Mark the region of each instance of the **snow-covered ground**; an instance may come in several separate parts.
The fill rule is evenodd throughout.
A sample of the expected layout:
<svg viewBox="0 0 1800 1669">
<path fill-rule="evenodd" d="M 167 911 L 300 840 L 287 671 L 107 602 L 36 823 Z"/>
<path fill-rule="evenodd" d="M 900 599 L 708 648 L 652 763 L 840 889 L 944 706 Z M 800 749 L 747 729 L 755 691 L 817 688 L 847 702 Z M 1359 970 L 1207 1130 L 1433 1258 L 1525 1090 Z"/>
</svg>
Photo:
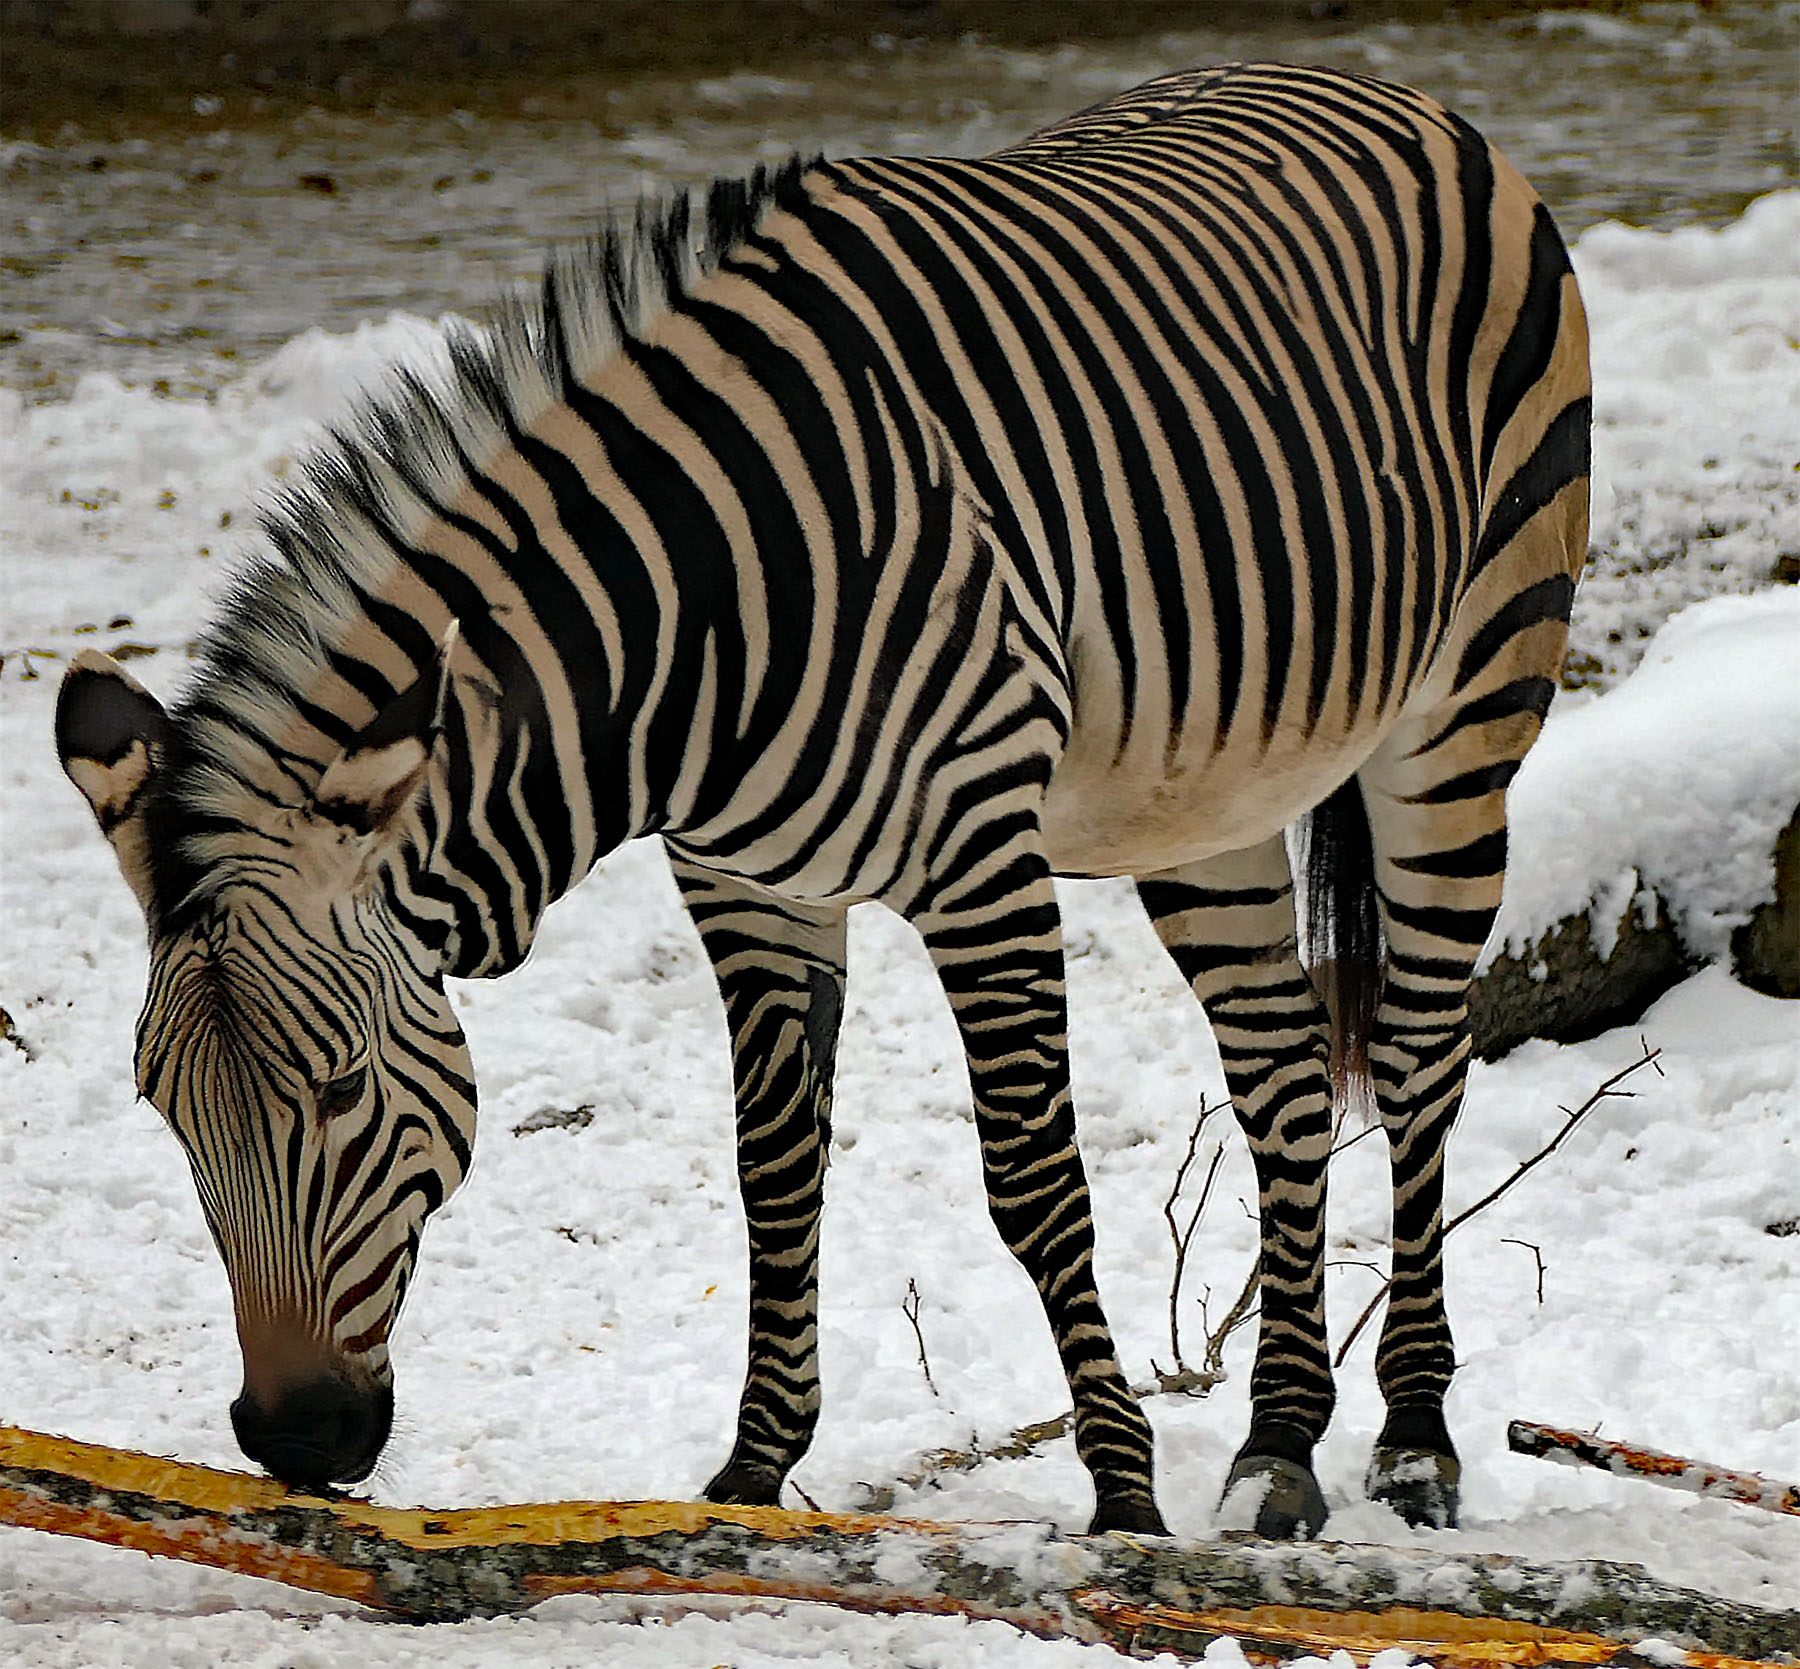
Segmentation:
<svg viewBox="0 0 1800 1669">
<path fill-rule="evenodd" d="M 50 745 L 60 668 L 80 645 L 132 646 L 132 670 L 167 697 L 262 491 L 352 388 L 398 354 L 431 354 L 436 326 L 395 318 L 348 336 L 307 333 L 209 399 L 172 398 L 95 373 L 51 405 L 1 392 L 0 995 L 19 1039 L 0 1043 L 0 1421 L 227 1466 L 239 1463 L 225 1415 L 240 1372 L 225 1285 L 176 1145 L 131 1092 L 131 1026 L 142 988 L 141 918 Z M 1505 1421 L 1535 1417 L 1792 1479 L 1800 1454 L 1800 1006 L 1752 995 L 1712 968 L 1665 997 L 1636 1027 L 1573 1048 L 1534 1043 L 1477 1072 L 1452 1156 L 1452 1210 L 1494 1187 L 1646 1039 L 1663 1054 L 1523 1183 L 1449 1243 L 1461 1368 L 1449 1411 L 1465 1457 L 1464 1529 L 1420 1534 L 1361 1498 L 1361 1472 L 1379 1415 L 1366 1335 L 1351 1352 L 1320 1466 L 1336 1539 L 1641 1561 L 1657 1576 L 1766 1606 L 1800 1607 L 1800 1522 L 1508 1455 Z M 455 995 L 484 1085 L 477 1171 L 433 1225 L 397 1348 L 399 1420 L 373 1494 L 395 1504 L 691 1495 L 724 1455 L 741 1372 L 744 1267 L 732 1178 L 725 1028 L 710 977 L 655 847 L 621 850 L 549 917 L 525 969 Z M 1593 851 L 1590 868 L 1531 881 L 1603 888 L 1652 847 L 1620 833 L 1666 814 L 1591 776 L 1591 761 L 1642 747 L 1659 699 L 1684 712 L 1678 680 L 1692 678 L 1693 795 L 1772 800 L 1769 775 L 1800 763 L 1800 614 L 1772 578 L 1779 555 L 1800 551 L 1794 460 L 1800 457 L 1800 192 L 1784 192 L 1719 231 L 1590 230 L 1576 252 L 1596 330 L 1598 570 L 1577 605 L 1602 686 L 1553 715 L 1544 755 L 1568 745 L 1542 788 L 1547 849 Z M 987 1224 L 956 1039 L 922 953 L 899 922 L 866 910 L 854 919 L 824 1273 L 825 1419 L 797 1481 L 824 1508 L 850 1507 L 937 1447 L 991 1439 L 1062 1408 L 1064 1387 L 1034 1299 Z M 405 1630 L 279 1587 L 23 1531 L 0 1529 L 0 1664 L 42 1666 L 621 1665 L 1045 1666 L 1110 1661 L 1107 1652 L 939 1618 L 867 1619 L 807 1609 L 687 1611 L 562 1598 L 519 1620 Z M 1123 886 L 1068 888 L 1077 1095 L 1099 1223 L 1101 1284 L 1130 1375 L 1169 1363 L 1170 1247 L 1160 1211 L 1202 1099 L 1222 1094 L 1207 1029 Z M 1153 1400 L 1164 1508 L 1178 1535 L 1205 1536 L 1245 1415 L 1248 1333 L 1228 1353 L 1231 1380 L 1204 1399 Z M 896 1510 L 932 1517 L 1086 1519 L 1088 1486 L 1067 1442 L 899 1497 Z M 1340 1334 L 1372 1293 L 1385 1252 L 1387 1185 L 1375 1141 L 1344 1153 L 1333 1186 L 1331 1305 Z M 1182 1298 L 1188 1352 L 1241 1283 L 1253 1251 L 1248 1163 L 1233 1140 Z M 1738 863 L 1678 853 L 1716 924 L 1756 901 Z M 586 1105 L 591 1124 L 513 1134 L 531 1114 Z M 1671 627 L 1637 676 L 1621 681 L 1670 611 L 1723 591 Z M 903 1301 L 912 1282 L 937 1394 L 927 1384 Z M 1734 771 L 1742 733 L 1773 763 Z M 1727 838 L 1760 840 L 1768 807 Z"/>
</svg>

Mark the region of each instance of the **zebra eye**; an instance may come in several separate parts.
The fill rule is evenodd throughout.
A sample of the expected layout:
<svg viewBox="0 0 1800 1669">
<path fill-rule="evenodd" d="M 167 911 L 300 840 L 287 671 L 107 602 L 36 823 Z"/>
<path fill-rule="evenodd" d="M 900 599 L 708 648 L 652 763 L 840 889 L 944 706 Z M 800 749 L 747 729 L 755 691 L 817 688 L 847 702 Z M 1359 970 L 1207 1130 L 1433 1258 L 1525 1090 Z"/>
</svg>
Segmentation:
<svg viewBox="0 0 1800 1669">
<path fill-rule="evenodd" d="M 317 1108 L 321 1117 L 328 1119 L 351 1110 L 361 1101 L 367 1082 L 367 1066 L 360 1066 L 320 1087 L 317 1098 Z"/>
</svg>

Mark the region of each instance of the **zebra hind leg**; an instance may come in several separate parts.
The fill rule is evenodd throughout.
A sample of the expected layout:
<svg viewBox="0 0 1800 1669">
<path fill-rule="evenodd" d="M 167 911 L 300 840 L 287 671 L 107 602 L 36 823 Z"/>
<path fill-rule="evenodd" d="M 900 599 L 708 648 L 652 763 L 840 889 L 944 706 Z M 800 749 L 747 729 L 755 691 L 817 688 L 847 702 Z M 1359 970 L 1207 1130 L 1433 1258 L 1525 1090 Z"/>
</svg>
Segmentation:
<svg viewBox="0 0 1800 1669">
<path fill-rule="evenodd" d="M 1467 997 L 1476 962 L 1499 907 L 1506 850 L 1505 790 L 1536 728 L 1548 681 L 1524 678 L 1395 734 L 1359 772 L 1373 836 L 1387 967 L 1369 1046 L 1369 1066 L 1390 1153 L 1393 1188 L 1392 1284 L 1377 1353 L 1377 1377 L 1389 1411 L 1367 1472 L 1366 1491 L 1415 1525 L 1454 1527 L 1459 1518 L 1461 1467 L 1443 1413 L 1454 1366 L 1453 1343 L 1444 1300 L 1442 1250 L 1445 1147 L 1463 1102 L 1470 1050 Z"/>
<path fill-rule="evenodd" d="M 716 972 L 732 1036 L 737 1115 L 737 1164 L 749 1238 L 749 1352 L 734 1447 L 725 1466 L 706 1485 L 703 1498 L 717 1503 L 776 1505 L 784 1481 L 810 1444 L 818 1416 L 817 1295 L 819 1232 L 828 1151 L 833 1072 L 845 977 L 845 911 L 799 907 L 670 856 L 677 881 Z"/>
<path fill-rule="evenodd" d="M 1317 1537 L 1328 1512 L 1311 1464 L 1314 1448 L 1329 1422 L 1335 1397 L 1326 1339 L 1323 1280 L 1326 1174 L 1332 1127 L 1330 1020 L 1298 956 L 1292 876 L 1283 840 L 1277 837 L 1255 848 L 1140 878 L 1137 889 L 1157 932 L 1212 1022 L 1237 1117 L 1247 1136 L 1256 1168 L 1261 1226 L 1260 1329 L 1251 1385 L 1252 1427 L 1227 1476 L 1226 1497 L 1243 1487 L 1262 1491 L 1254 1527 L 1262 1536 Z"/>
</svg>

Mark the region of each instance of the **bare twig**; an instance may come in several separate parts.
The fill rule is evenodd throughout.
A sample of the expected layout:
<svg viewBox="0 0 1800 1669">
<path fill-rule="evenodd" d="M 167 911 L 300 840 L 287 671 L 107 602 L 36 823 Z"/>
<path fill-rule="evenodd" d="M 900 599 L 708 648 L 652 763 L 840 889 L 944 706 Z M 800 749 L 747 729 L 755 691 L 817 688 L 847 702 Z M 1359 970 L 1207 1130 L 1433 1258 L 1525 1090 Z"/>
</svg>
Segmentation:
<svg viewBox="0 0 1800 1669">
<path fill-rule="evenodd" d="M 1224 1380 L 1223 1353 L 1225 1343 L 1236 1330 L 1250 1320 L 1255 1312 L 1260 1280 L 1260 1255 L 1252 1262 L 1239 1295 L 1218 1326 L 1208 1334 L 1202 1373 L 1211 1376 L 1211 1383 Z"/>
<path fill-rule="evenodd" d="M 1201 1217 L 1205 1210 L 1224 1155 L 1224 1143 L 1215 1143 L 1198 1197 L 1184 1229 L 1179 1223 L 1176 1210 L 1185 1181 L 1196 1159 L 1199 1142 L 1207 1121 L 1219 1107 L 1210 1105 L 1203 1094 L 1185 1152 L 1162 1210 L 1173 1246 L 1173 1265 L 1169 1294 L 1169 1325 L 1175 1375 L 1187 1372 L 1180 1339 L 1179 1300 L 1189 1251 Z"/>
<path fill-rule="evenodd" d="M 1615 1087 L 1646 1066 L 1655 1064 L 1661 1051 L 1652 1049 L 1640 1038 L 1641 1056 L 1609 1077 L 1575 1110 L 1559 1107 L 1566 1120 L 1543 1147 L 1520 1163 L 1502 1182 L 1445 1224 L 1442 1233 L 1446 1236 L 1507 1193 L 1529 1172 L 1555 1152 L 1583 1119 L 1604 1100 L 1631 1098 L 1637 1093 Z M 1391 1276 L 1375 1293 L 1342 1343 L 1334 1359 L 1334 1366 L 1342 1365 L 1349 1351 L 1391 1289 Z"/>
<path fill-rule="evenodd" d="M 1178 1356 L 1175 1372 L 1156 1371 L 1153 1381 L 1129 1387 L 1137 1401 L 1160 1395 L 1204 1395 L 1227 1377 L 1222 1360 L 1228 1339 L 1257 1315 L 1261 1258 L 1253 1260 L 1236 1299 L 1216 1326 L 1209 1328 L 1200 1369 L 1188 1369 L 1182 1361 L 1173 1319 L 1177 1293 L 1196 1216 L 1183 1228 L 1175 1210 L 1184 1181 L 1195 1163 L 1201 1128 L 1211 1110 L 1203 1106 L 1163 1212 L 1177 1253 L 1175 1282 L 1171 1289 L 1171 1332 Z M 971 1471 L 987 1461 L 1023 1458 L 1072 1431 L 1072 1413 L 1018 1427 L 991 1447 L 974 1440 L 967 1448 L 938 1450 L 921 1457 L 920 1465 L 891 1485 L 863 1486 L 865 1507 L 877 1511 L 890 1510 L 900 1489 L 921 1489 L 947 1473 Z M 1616 1085 L 1657 1058 L 1646 1044 L 1644 1055 L 1608 1079 L 1573 1113 L 1564 1107 L 1565 1123 L 1542 1149 L 1521 1163 L 1505 1181 L 1447 1223 L 1446 1233 L 1494 1202 L 1559 1146 L 1583 1118 L 1604 1099 L 1630 1096 Z M 1384 1279 L 1335 1358 L 1339 1364 L 1392 1285 Z M 1200 1201 L 1203 1207 L 1219 1162 L 1212 1159 Z M 910 1317 L 916 1322 L 916 1289 L 912 1289 Z M 1541 1303 L 1542 1263 L 1539 1256 L 1539 1286 Z"/>
<path fill-rule="evenodd" d="M 1334 1139 L 1329 1155 L 1333 1158 L 1384 1128 L 1379 1122 L 1370 1122 L 1353 1135 L 1341 1141 L 1336 1139 L 1337 1133 L 1342 1127 L 1342 1118 L 1334 1131 Z"/>
<path fill-rule="evenodd" d="M 919 1361 L 928 1387 L 934 1397 L 941 1396 L 931 1371 L 919 1319 L 922 1300 L 914 1279 L 909 1277 L 906 1295 L 902 1302 L 902 1309 L 912 1327 L 917 1344 Z"/>
<path fill-rule="evenodd" d="M 1537 1301 L 1541 1307 L 1544 1302 L 1544 1282 L 1545 1268 L 1540 1248 L 1537 1244 L 1513 1237 L 1502 1237 L 1502 1244 L 1513 1244 L 1530 1250 L 1533 1254 L 1536 1265 L 1536 1287 Z"/>
<path fill-rule="evenodd" d="M 1073 1411 L 1065 1411 L 1057 1416 L 1017 1427 L 991 1446 L 974 1437 L 966 1448 L 934 1450 L 921 1456 L 918 1466 L 886 1485 L 859 1484 L 861 1510 L 877 1512 L 891 1511 L 901 1490 L 919 1490 L 946 1475 L 972 1471 L 989 1461 L 1023 1459 L 1073 1431 Z M 1239 1297 L 1220 1325 L 1208 1337 L 1205 1366 L 1198 1370 L 1156 1371 L 1154 1380 L 1129 1386 L 1129 1394 L 1138 1402 L 1159 1395 L 1204 1395 L 1227 1377 L 1221 1365 L 1225 1339 L 1254 1314 L 1258 1267 L 1254 1265 Z"/>
</svg>

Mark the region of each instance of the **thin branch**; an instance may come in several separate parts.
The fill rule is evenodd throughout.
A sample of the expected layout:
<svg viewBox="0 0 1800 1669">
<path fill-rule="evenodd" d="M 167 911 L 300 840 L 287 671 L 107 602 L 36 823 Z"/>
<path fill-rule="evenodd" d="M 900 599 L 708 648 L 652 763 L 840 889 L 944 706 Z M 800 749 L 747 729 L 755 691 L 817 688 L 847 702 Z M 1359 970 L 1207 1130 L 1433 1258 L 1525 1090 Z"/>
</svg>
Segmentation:
<svg viewBox="0 0 1800 1669">
<path fill-rule="evenodd" d="M 924 1488 L 946 1473 L 971 1471 L 987 1461 L 1023 1458 L 1072 1431 L 1072 1413 L 1017 1427 L 998 1443 L 988 1447 L 975 1440 L 966 1448 L 935 1451 L 922 1456 L 920 1465 L 891 1485 L 862 1486 L 864 1506 L 873 1511 L 890 1511 L 900 1490 Z M 1222 1357 L 1230 1337 L 1257 1316 L 1260 1258 L 1253 1260 L 1237 1297 L 1218 1324 L 1208 1330 L 1201 1368 L 1193 1370 L 1178 1362 L 1176 1372 L 1156 1371 L 1153 1381 L 1129 1387 L 1132 1396 L 1139 1401 L 1158 1395 L 1204 1395 L 1226 1378 Z M 1573 1113 L 1564 1107 L 1565 1123 L 1544 1147 L 1520 1165 L 1501 1185 L 1449 1221 L 1445 1234 L 1505 1194 L 1520 1178 L 1556 1150 L 1586 1114 L 1605 1099 L 1631 1096 L 1615 1086 L 1644 1066 L 1654 1064 L 1658 1053 L 1645 1046 L 1644 1055 L 1607 1080 Z M 1183 1181 L 1194 1165 L 1204 1110 L 1192 1136 L 1164 1211 L 1178 1253 L 1177 1286 L 1181 1267 L 1182 1231 L 1174 1210 Z M 1392 1285 L 1385 1277 L 1335 1359 L 1339 1364 Z M 1378 1267 L 1357 1260 L 1352 1261 L 1379 1274 Z"/>
<path fill-rule="evenodd" d="M 932 1374 L 919 1321 L 922 1300 L 914 1279 L 909 1277 L 906 1296 L 902 1300 L 902 1309 L 912 1327 L 917 1345 L 919 1362 L 927 1385 L 934 1397 L 941 1396 Z"/>
<path fill-rule="evenodd" d="M 1195 1162 L 1201 1136 L 1207 1121 L 1218 1108 L 1209 1104 L 1203 1094 L 1195 1122 L 1188 1139 L 1185 1153 L 1163 1206 L 1163 1214 L 1173 1248 L 1173 1266 L 1168 1303 L 1171 1346 L 1176 1375 L 1187 1371 L 1180 1338 L 1179 1299 L 1191 1244 L 1207 1205 L 1224 1156 L 1224 1143 L 1215 1144 L 1196 1203 L 1184 1228 L 1178 1222 L 1176 1210 L 1186 1179 Z"/>
<path fill-rule="evenodd" d="M 1384 1128 L 1379 1122 L 1370 1122 L 1354 1135 L 1345 1140 L 1337 1141 L 1335 1130 L 1333 1144 L 1329 1151 L 1329 1157 L 1334 1158 Z"/>
<path fill-rule="evenodd" d="M 1213 1384 L 1226 1378 L 1223 1366 L 1223 1350 L 1228 1338 L 1254 1315 L 1260 1284 L 1260 1254 L 1252 1262 L 1239 1295 L 1219 1325 L 1208 1334 L 1202 1373 L 1210 1376 Z"/>
<path fill-rule="evenodd" d="M 1615 1087 L 1647 1065 L 1655 1065 L 1661 1051 L 1652 1049 L 1641 1039 L 1642 1056 L 1606 1079 L 1579 1107 L 1572 1111 L 1565 1107 L 1558 1108 L 1565 1116 L 1564 1124 L 1543 1147 L 1523 1161 L 1501 1183 L 1446 1223 L 1441 1233 L 1444 1237 L 1506 1194 L 1536 1166 L 1553 1154 L 1586 1116 L 1604 1100 L 1633 1098 L 1636 1093 Z M 1334 1366 L 1342 1365 L 1347 1354 L 1393 1286 L 1391 1275 L 1377 1290 L 1342 1343 L 1334 1359 Z"/>
<path fill-rule="evenodd" d="M 1535 1243 L 1512 1237 L 1502 1237 L 1501 1244 L 1513 1244 L 1529 1250 L 1533 1253 L 1536 1266 L 1536 1289 L 1537 1301 L 1540 1306 L 1544 1303 L 1544 1285 L 1545 1267 L 1541 1253 L 1541 1248 Z"/>
<path fill-rule="evenodd" d="M 918 1466 L 886 1485 L 859 1484 L 861 1510 L 876 1512 L 891 1511 L 902 1490 L 916 1491 L 949 1474 L 972 1471 L 991 1460 L 1023 1459 L 1073 1431 L 1072 1410 L 1053 1417 L 1017 1427 L 999 1442 L 988 1446 L 975 1437 L 966 1448 L 935 1450 L 922 1455 Z M 1221 1362 L 1226 1339 L 1255 1314 L 1259 1264 L 1253 1263 L 1240 1295 L 1217 1328 L 1208 1335 L 1204 1366 L 1198 1370 L 1156 1371 L 1154 1380 L 1129 1386 L 1129 1394 L 1138 1402 L 1159 1395 L 1204 1395 L 1227 1377 Z"/>
</svg>

